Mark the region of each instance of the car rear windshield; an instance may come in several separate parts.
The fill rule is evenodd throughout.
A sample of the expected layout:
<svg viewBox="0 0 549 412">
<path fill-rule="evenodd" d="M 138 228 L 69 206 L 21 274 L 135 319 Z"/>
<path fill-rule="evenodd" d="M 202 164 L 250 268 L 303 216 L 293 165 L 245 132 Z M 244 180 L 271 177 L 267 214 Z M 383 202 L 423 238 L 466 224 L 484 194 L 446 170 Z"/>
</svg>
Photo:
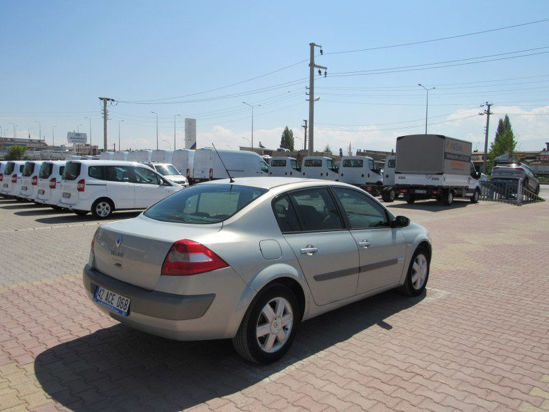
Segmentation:
<svg viewBox="0 0 549 412">
<path fill-rule="evenodd" d="M 51 174 L 53 169 L 53 164 L 48 162 L 46 162 L 42 164 L 39 172 L 39 178 L 44 179 L 48 178 Z"/>
<path fill-rule="evenodd" d="M 24 167 L 23 174 L 23 176 L 28 177 L 32 175 L 34 171 L 35 165 L 35 163 L 31 162 L 27 162 Z"/>
<path fill-rule="evenodd" d="M 8 175 L 12 173 L 14 169 L 15 164 L 12 162 L 8 162 L 6 165 L 4 170 L 4 174 Z"/>
<path fill-rule="evenodd" d="M 63 175 L 63 179 L 66 180 L 74 180 L 80 175 L 81 167 L 81 163 L 77 162 L 67 162 L 65 168 Z"/>
<path fill-rule="evenodd" d="M 154 205 L 144 212 L 144 215 L 155 220 L 178 223 L 205 224 L 217 223 L 227 219 L 249 204 L 267 191 L 266 189 L 253 187 L 227 184 L 201 184 L 178 192 Z"/>
</svg>

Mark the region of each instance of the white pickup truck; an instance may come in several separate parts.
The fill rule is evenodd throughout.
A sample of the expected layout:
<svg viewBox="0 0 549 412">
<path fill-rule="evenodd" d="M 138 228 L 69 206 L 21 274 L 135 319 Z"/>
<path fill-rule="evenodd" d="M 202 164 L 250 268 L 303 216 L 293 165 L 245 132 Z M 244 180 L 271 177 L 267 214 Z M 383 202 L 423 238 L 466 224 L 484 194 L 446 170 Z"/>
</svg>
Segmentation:
<svg viewBox="0 0 549 412">
<path fill-rule="evenodd" d="M 480 174 L 471 163 L 471 153 L 472 143 L 440 135 L 427 134 L 409 135 L 398 137 L 396 147 L 396 158 L 395 181 L 393 186 L 384 186 L 383 200 L 391 202 L 390 192 L 403 194 L 407 202 L 411 204 L 416 200 L 433 198 L 437 199 L 447 205 L 451 205 L 455 198 L 468 198 L 474 203 L 478 202 L 480 195 Z"/>
</svg>

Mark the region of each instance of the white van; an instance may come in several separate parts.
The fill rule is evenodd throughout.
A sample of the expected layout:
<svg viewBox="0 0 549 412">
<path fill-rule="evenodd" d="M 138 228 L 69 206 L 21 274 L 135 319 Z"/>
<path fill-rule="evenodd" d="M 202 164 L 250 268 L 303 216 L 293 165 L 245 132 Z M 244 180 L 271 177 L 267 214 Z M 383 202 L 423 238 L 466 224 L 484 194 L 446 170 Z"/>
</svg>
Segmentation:
<svg viewBox="0 0 549 412">
<path fill-rule="evenodd" d="M 270 161 L 270 169 L 269 174 L 272 176 L 300 176 L 300 169 L 298 163 L 296 159 L 292 157 L 273 157 Z"/>
<path fill-rule="evenodd" d="M 24 166 L 23 173 L 21 179 L 21 185 L 19 193 L 19 197 L 23 199 L 30 200 L 34 200 L 36 196 L 38 187 L 38 177 L 40 168 L 43 162 L 41 161 L 27 161 Z"/>
<path fill-rule="evenodd" d="M 24 169 L 25 161 L 8 161 L 4 169 L 2 184 L 2 195 L 9 197 L 16 197 L 18 196 L 21 184 L 21 180 L 23 169 Z"/>
<path fill-rule="evenodd" d="M 337 181 L 339 178 L 338 171 L 333 162 L 332 158 L 325 156 L 307 156 L 303 158 L 302 163 L 301 171 L 303 176 L 307 178 L 318 179 L 333 180 Z"/>
<path fill-rule="evenodd" d="M 169 150 L 153 150 L 151 154 L 151 162 L 160 163 L 172 163 L 173 151 Z"/>
<path fill-rule="evenodd" d="M 184 188 L 164 178 L 154 170 L 140 163 L 123 161 L 96 161 L 82 160 L 80 161 L 68 161 L 66 164 L 61 185 L 61 197 L 57 206 L 71 210 L 80 215 L 84 215 L 91 211 L 96 218 L 107 218 L 114 210 L 131 209 L 144 209 L 172 193 Z"/>
<path fill-rule="evenodd" d="M 394 156 L 388 156 L 385 160 L 385 162 L 383 172 L 383 185 L 386 186 L 391 186 L 395 185 L 395 175 L 396 161 L 396 157 Z"/>
<path fill-rule="evenodd" d="M 191 182 L 192 178 L 195 150 L 183 149 L 179 149 L 174 151 L 172 157 L 172 163 L 181 173 L 181 174 L 185 175 L 189 182 Z"/>
<path fill-rule="evenodd" d="M 343 156 L 340 161 L 339 174 L 339 179 L 340 181 L 358 186 L 362 188 L 367 188 L 373 186 L 382 186 L 382 179 L 381 171 L 375 167 L 373 158 L 365 156 Z"/>
<path fill-rule="evenodd" d="M 114 153 L 112 160 L 124 160 L 124 161 L 128 160 L 128 154 L 130 154 L 126 151 L 118 151 Z"/>
<path fill-rule="evenodd" d="M 4 178 L 4 170 L 7 163 L 6 161 L 2 161 L 1 163 L 0 161 L 0 196 L 2 193 L 2 189 Z"/>
<path fill-rule="evenodd" d="M 152 155 L 152 151 L 150 150 L 139 150 L 135 151 L 129 152 L 128 159 L 128 161 L 141 162 L 139 163 L 151 162 Z"/>
<path fill-rule="evenodd" d="M 38 188 L 35 200 L 36 203 L 45 204 L 57 209 L 58 208 L 57 203 L 59 202 L 61 195 L 61 188 L 60 186 L 62 177 L 66 162 L 64 161 L 44 161 L 40 168 L 38 178 Z"/>
<path fill-rule="evenodd" d="M 217 152 L 212 148 L 203 148 L 196 150 L 194 158 L 193 171 L 193 180 L 196 182 L 218 179 L 228 178 L 227 169 L 232 178 L 239 177 L 268 176 L 269 168 L 265 161 L 256 152 L 229 150 L 218 150 Z M 220 157 L 223 160 L 222 164 Z"/>
<path fill-rule="evenodd" d="M 188 179 L 180 173 L 174 165 L 170 163 L 162 163 L 150 162 L 145 164 L 160 174 L 165 178 L 175 183 L 186 187 L 189 186 Z"/>
</svg>

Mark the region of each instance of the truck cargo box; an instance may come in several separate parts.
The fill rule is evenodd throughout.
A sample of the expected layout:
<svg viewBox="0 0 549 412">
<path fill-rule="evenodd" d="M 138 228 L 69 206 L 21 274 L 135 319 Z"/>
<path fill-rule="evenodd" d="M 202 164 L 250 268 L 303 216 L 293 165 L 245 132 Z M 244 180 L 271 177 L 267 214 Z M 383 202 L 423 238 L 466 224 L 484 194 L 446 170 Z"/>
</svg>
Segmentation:
<svg viewBox="0 0 549 412">
<path fill-rule="evenodd" d="M 440 174 L 469 175 L 471 170 L 470 166 L 472 143 L 440 135 L 426 134 L 412 135 L 401 136 L 397 138 L 396 149 L 396 173 L 415 174 Z"/>
</svg>

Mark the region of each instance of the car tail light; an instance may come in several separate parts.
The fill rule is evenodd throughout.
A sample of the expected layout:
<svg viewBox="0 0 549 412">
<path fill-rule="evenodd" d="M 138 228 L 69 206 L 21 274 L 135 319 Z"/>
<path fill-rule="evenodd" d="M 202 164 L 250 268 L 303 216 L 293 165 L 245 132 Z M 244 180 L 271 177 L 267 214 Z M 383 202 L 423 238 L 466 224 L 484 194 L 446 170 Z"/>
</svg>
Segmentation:
<svg viewBox="0 0 549 412">
<path fill-rule="evenodd" d="M 209 179 L 212 180 L 213 180 L 213 168 L 210 168 L 209 171 Z"/>
<path fill-rule="evenodd" d="M 91 252 L 94 257 L 95 255 L 95 247 L 96 237 L 98 236 L 100 229 L 101 228 L 97 228 L 93 237 L 92 236 L 91 247 Z"/>
<path fill-rule="evenodd" d="M 56 187 L 56 179 L 55 177 L 51 179 L 50 180 L 49 185 L 50 189 L 55 189 Z"/>
<path fill-rule="evenodd" d="M 85 190 L 85 181 L 86 180 L 82 179 L 77 183 L 77 191 L 80 192 L 84 192 Z"/>
<path fill-rule="evenodd" d="M 17 174 L 13 174 L 12 177 L 12 183 L 17 183 Z"/>
<path fill-rule="evenodd" d="M 171 276 L 178 276 L 193 275 L 218 269 L 228 267 L 227 263 L 212 251 L 200 243 L 185 239 L 177 241 L 173 244 L 164 261 L 160 275 Z"/>
<path fill-rule="evenodd" d="M 188 167 L 186 170 L 186 177 L 189 178 L 190 176 L 190 170 Z"/>
<path fill-rule="evenodd" d="M 0 182 L 4 181 L 3 180 L 3 175 L 4 174 L 0 173 Z"/>
<path fill-rule="evenodd" d="M 407 189 L 400 189 L 400 192 L 403 193 L 407 193 Z"/>
<path fill-rule="evenodd" d="M 32 179 L 32 185 L 35 186 L 38 184 L 38 180 L 37 176 L 33 176 Z"/>
</svg>

